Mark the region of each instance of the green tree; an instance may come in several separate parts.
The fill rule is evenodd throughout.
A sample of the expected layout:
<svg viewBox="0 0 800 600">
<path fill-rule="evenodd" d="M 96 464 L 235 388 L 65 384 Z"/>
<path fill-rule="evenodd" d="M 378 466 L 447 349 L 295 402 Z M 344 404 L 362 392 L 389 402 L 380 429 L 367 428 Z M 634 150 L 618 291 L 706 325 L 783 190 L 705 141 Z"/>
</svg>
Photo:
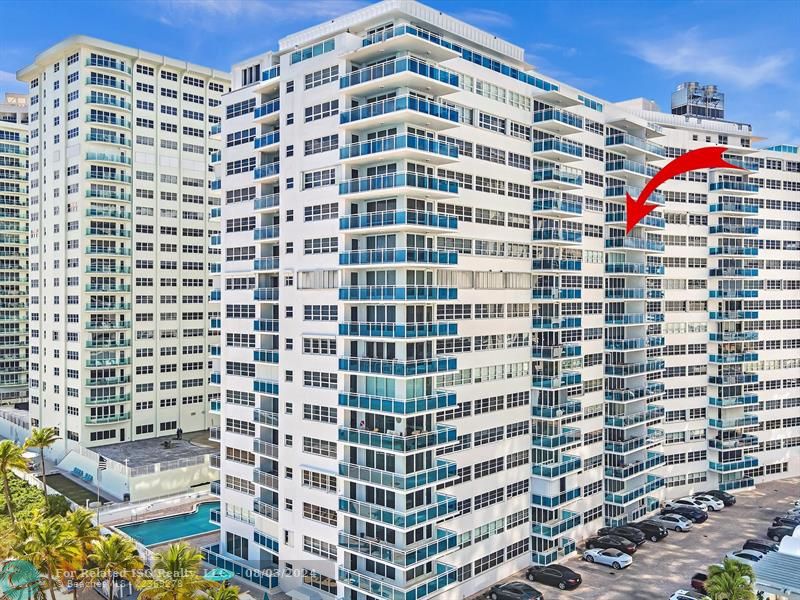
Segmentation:
<svg viewBox="0 0 800 600">
<path fill-rule="evenodd" d="M 752 567 L 744 563 L 725 558 L 722 565 L 710 565 L 708 572 L 708 578 L 706 584 L 706 593 L 714 600 L 756 600 L 756 595 L 753 586 L 755 575 Z"/>
<path fill-rule="evenodd" d="M 94 525 L 92 512 L 82 508 L 79 508 L 71 512 L 67 513 L 65 519 L 71 531 L 71 534 L 78 543 L 80 551 L 79 562 L 74 572 L 72 579 L 75 583 L 87 580 L 87 573 L 86 569 L 90 554 L 92 553 L 94 542 L 100 539 L 100 533 L 98 528 Z M 73 597 L 77 600 L 78 590 L 78 585 L 73 586 Z"/>
<path fill-rule="evenodd" d="M 80 559 L 80 550 L 78 542 L 74 539 L 72 531 L 63 517 L 40 517 L 24 529 L 25 537 L 21 544 L 17 545 L 14 552 L 18 557 L 30 561 L 45 577 L 50 594 L 52 600 L 56 600 L 55 590 L 61 588 L 60 577 L 63 572 L 70 571 L 77 567 Z"/>
<path fill-rule="evenodd" d="M 202 557 L 199 551 L 182 542 L 170 546 L 165 552 L 155 554 L 151 574 L 138 582 L 140 600 L 192 600 L 199 591 L 210 589 L 211 584 L 202 578 L 199 573 L 199 568 L 202 561 Z"/>
<path fill-rule="evenodd" d="M 143 567 L 142 562 L 139 557 L 134 543 L 130 540 L 114 533 L 113 535 L 95 540 L 91 543 L 91 552 L 87 555 L 91 565 L 91 581 L 101 581 L 106 583 L 108 588 L 109 600 L 114 600 L 115 588 L 114 575 L 118 574 L 128 580 L 134 579 Z"/>
<path fill-rule="evenodd" d="M 220 584 L 215 584 L 204 593 L 209 600 L 238 600 L 240 591 L 237 586 L 227 586 Z"/>
<path fill-rule="evenodd" d="M 11 469 L 16 469 L 22 471 L 28 471 L 28 463 L 23 457 L 23 449 L 10 440 L 5 440 L 0 443 L 0 477 L 2 477 L 3 487 L 7 511 L 12 524 L 16 522 L 9 480 Z"/>
<path fill-rule="evenodd" d="M 37 428 L 32 429 L 24 445 L 25 448 L 38 448 L 40 453 L 42 485 L 42 489 L 45 499 L 45 504 L 47 501 L 46 471 L 44 450 L 53 446 L 56 441 L 60 439 L 57 434 L 55 429 L 51 427 Z"/>
</svg>

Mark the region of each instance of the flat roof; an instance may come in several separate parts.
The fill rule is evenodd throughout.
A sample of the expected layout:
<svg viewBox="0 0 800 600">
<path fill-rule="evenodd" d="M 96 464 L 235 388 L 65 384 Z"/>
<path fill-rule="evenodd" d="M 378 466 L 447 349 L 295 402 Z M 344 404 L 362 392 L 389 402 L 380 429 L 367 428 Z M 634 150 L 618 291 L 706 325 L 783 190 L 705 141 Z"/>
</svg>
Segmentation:
<svg viewBox="0 0 800 600">
<path fill-rule="evenodd" d="M 800 598 L 800 556 L 780 552 L 768 552 L 765 557 L 755 563 L 754 568 L 756 579 L 756 587 L 772 593 L 776 593 L 791 598 Z"/>
<path fill-rule="evenodd" d="M 110 460 L 124 465 L 127 458 L 128 466 L 132 468 L 195 457 L 218 452 L 218 448 L 207 439 L 208 432 L 196 432 L 191 434 L 184 434 L 183 440 L 176 440 L 174 436 L 167 436 L 106 445 L 92 448 L 94 452 Z M 171 443 L 170 448 L 165 448 L 163 444 L 168 439 Z"/>
</svg>

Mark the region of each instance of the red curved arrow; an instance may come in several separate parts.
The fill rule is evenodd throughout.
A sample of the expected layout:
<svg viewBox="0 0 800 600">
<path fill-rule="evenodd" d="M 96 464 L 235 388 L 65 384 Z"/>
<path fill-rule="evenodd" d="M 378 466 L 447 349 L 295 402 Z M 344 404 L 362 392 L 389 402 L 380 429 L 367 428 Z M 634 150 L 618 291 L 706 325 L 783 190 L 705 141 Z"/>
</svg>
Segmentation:
<svg viewBox="0 0 800 600">
<path fill-rule="evenodd" d="M 666 181 L 685 172 L 707 168 L 724 168 L 743 169 L 726 161 L 721 157 L 728 148 L 722 147 L 706 147 L 690 151 L 672 160 L 659 171 L 646 185 L 636 201 L 626 192 L 626 235 L 630 232 L 645 216 L 658 207 L 658 205 L 646 204 L 646 200 L 657 187 Z"/>
</svg>

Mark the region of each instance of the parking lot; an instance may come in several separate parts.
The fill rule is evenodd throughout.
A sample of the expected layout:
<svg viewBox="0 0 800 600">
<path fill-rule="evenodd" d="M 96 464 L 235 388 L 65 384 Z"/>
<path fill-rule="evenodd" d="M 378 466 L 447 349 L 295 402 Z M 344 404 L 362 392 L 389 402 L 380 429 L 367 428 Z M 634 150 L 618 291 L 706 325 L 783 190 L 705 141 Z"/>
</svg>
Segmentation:
<svg viewBox="0 0 800 600">
<path fill-rule="evenodd" d="M 785 512 L 800 495 L 800 480 L 794 479 L 764 484 L 757 489 L 735 493 L 737 501 L 735 506 L 713 513 L 705 523 L 695 524 L 690 532 L 681 534 L 670 531 L 668 537 L 658 543 L 648 542 L 638 549 L 631 566 L 621 571 L 580 560 L 578 554 L 562 563 L 581 574 L 584 583 L 576 590 L 566 591 L 534 583 L 535 587 L 544 594 L 545 599 L 596 600 L 667 600 L 676 589 L 690 589 L 690 579 L 696 571 L 706 572 L 708 565 L 720 562 L 725 553 L 741 548 L 747 538 L 764 538 L 773 518 Z"/>
</svg>

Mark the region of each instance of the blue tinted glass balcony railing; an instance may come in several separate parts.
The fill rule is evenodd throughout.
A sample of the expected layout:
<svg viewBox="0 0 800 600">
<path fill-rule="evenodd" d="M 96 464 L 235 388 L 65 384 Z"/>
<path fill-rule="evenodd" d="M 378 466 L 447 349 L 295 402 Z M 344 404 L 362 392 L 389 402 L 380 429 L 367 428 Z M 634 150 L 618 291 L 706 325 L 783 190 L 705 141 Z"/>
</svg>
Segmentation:
<svg viewBox="0 0 800 600">
<path fill-rule="evenodd" d="M 735 181 L 719 181 L 709 183 L 709 189 L 711 192 L 722 191 L 737 191 L 749 193 L 755 193 L 759 191 L 759 186 L 754 183 Z"/>
<path fill-rule="evenodd" d="M 532 237 L 533 241 L 558 241 L 574 243 L 581 243 L 583 235 L 581 231 L 571 229 L 555 228 L 543 228 L 534 230 Z"/>
<path fill-rule="evenodd" d="M 531 407 L 531 415 L 536 418 L 547 419 L 560 418 L 581 412 L 582 408 L 581 402 L 576 401 L 572 401 L 552 406 L 547 406 L 535 405 Z"/>
<path fill-rule="evenodd" d="M 130 75 L 131 73 L 131 68 L 123 63 L 114 59 L 98 57 L 91 57 L 86 59 L 85 66 L 104 68 L 118 71 Z"/>
<path fill-rule="evenodd" d="M 262 71 L 261 76 L 261 81 L 268 81 L 272 79 L 276 78 L 280 76 L 280 66 L 278 65 Z"/>
<path fill-rule="evenodd" d="M 758 394 L 746 394 L 744 395 L 730 396 L 721 398 L 715 397 L 708 397 L 709 405 L 722 408 L 731 407 L 749 406 L 758 405 Z"/>
<path fill-rule="evenodd" d="M 258 240 L 273 239 L 279 237 L 280 233 L 279 225 L 269 225 L 271 226 L 260 227 L 255 229 L 253 235 L 254 240 Z"/>
<path fill-rule="evenodd" d="M 458 194 L 458 181 L 451 180 L 410 172 L 399 172 L 380 175 L 355 178 L 339 183 L 339 195 L 352 194 L 401 187 L 410 187 L 435 191 L 450 194 Z"/>
<path fill-rule="evenodd" d="M 720 225 L 713 225 L 709 227 L 709 233 L 712 235 L 727 234 L 756 236 L 759 232 L 759 226 L 736 225 L 722 224 Z"/>
<path fill-rule="evenodd" d="M 632 236 L 610 238 L 605 240 L 605 248 L 621 248 L 645 250 L 655 252 L 662 252 L 666 249 L 663 241 L 649 240 Z"/>
<path fill-rule="evenodd" d="M 605 145 L 611 147 L 619 145 L 628 145 L 662 157 L 666 156 L 666 152 L 664 147 L 633 135 L 626 133 L 621 133 L 606 136 L 605 141 Z"/>
<path fill-rule="evenodd" d="M 412 301 L 427 300 L 453 300 L 457 299 L 458 288 L 453 288 L 426 286 L 407 286 L 403 287 L 397 286 L 366 285 L 364 286 L 348 286 L 339 288 L 339 299 L 347 301 L 386 300 L 407 300 Z"/>
<path fill-rule="evenodd" d="M 124 99 L 111 96 L 92 93 L 85 97 L 87 104 L 99 104 L 107 106 L 111 106 L 125 110 L 131 110 L 131 104 Z"/>
<path fill-rule="evenodd" d="M 748 383 L 754 383 L 758 382 L 759 377 L 757 373 L 734 373 L 736 374 L 714 375 L 709 376 L 709 383 L 712 385 L 723 386 L 736 385 Z"/>
<path fill-rule="evenodd" d="M 759 270 L 755 268 L 742 268 L 724 267 L 722 268 L 713 268 L 709 270 L 709 277 L 758 277 Z"/>
<path fill-rule="evenodd" d="M 629 171 L 646 177 L 653 177 L 659 171 L 655 167 L 642 163 L 628 159 L 620 159 L 616 160 L 605 162 L 605 172 Z"/>
<path fill-rule="evenodd" d="M 709 470 L 722 473 L 733 471 L 738 471 L 757 467 L 759 463 L 758 459 L 754 457 L 746 457 L 742 460 L 731 462 L 723 462 L 709 461 Z"/>
<path fill-rule="evenodd" d="M 720 202 L 718 203 L 709 205 L 709 209 L 711 213 L 720 212 L 728 212 L 750 214 L 758 214 L 759 210 L 759 206 L 754 204 L 749 204 L 734 202 Z"/>
<path fill-rule="evenodd" d="M 276 319 L 258 319 L 253 322 L 253 326 L 255 331 L 266 332 L 270 332 L 274 333 L 279 331 L 279 321 Z"/>
<path fill-rule="evenodd" d="M 545 478 L 559 478 L 571 472 L 579 470 L 581 467 L 582 461 L 580 457 L 567 455 L 563 455 L 556 461 L 544 463 L 534 463 L 532 467 L 532 475 Z"/>
<path fill-rule="evenodd" d="M 709 247 L 710 255 L 730 255 L 753 256 L 757 256 L 759 252 L 758 248 L 752 247 L 730 246 Z"/>
<path fill-rule="evenodd" d="M 747 352 L 745 353 L 734 353 L 710 355 L 709 359 L 712 364 L 726 364 L 746 362 L 753 362 L 758 360 L 758 353 L 754 352 Z"/>
<path fill-rule="evenodd" d="M 652 475 L 648 475 L 648 482 L 624 494 L 617 494 L 609 493 L 605 494 L 605 498 L 606 502 L 614 504 L 623 505 L 627 504 L 652 492 L 664 486 L 665 480 L 661 477 Z"/>
<path fill-rule="evenodd" d="M 410 452 L 455 442 L 457 438 L 455 427 L 440 424 L 436 426 L 436 431 L 424 432 L 390 432 L 382 433 L 369 431 L 362 429 L 343 427 L 339 428 L 339 441 L 347 443 L 367 446 L 397 452 Z"/>
<path fill-rule="evenodd" d="M 634 388 L 627 388 L 620 390 L 610 390 L 605 392 L 605 398 L 607 401 L 618 402 L 636 401 L 640 399 L 653 397 L 664 393 L 665 389 L 664 383 L 650 383 L 645 386 Z"/>
<path fill-rule="evenodd" d="M 280 99 L 276 99 L 264 103 L 254 109 L 253 117 L 256 119 L 269 115 L 280 110 Z"/>
<path fill-rule="evenodd" d="M 742 158 L 737 156 L 727 155 L 723 155 L 723 159 L 727 162 L 735 166 L 745 169 L 749 171 L 758 171 L 760 167 L 758 160 L 751 160 L 746 158 Z"/>
<path fill-rule="evenodd" d="M 533 213 L 534 212 L 556 211 L 569 213 L 577 215 L 581 215 L 583 211 L 581 203 L 564 199 L 557 197 L 551 197 L 549 198 L 543 198 L 534 200 L 532 206 Z"/>
<path fill-rule="evenodd" d="M 578 271 L 580 271 L 582 267 L 582 261 L 578 260 L 563 260 L 546 258 L 544 259 L 532 259 L 532 268 L 534 271 L 545 270 Z"/>
<path fill-rule="evenodd" d="M 279 352 L 275 350 L 254 350 L 253 356 L 253 360 L 256 362 L 268 363 L 277 364 L 279 360 Z"/>
<path fill-rule="evenodd" d="M 549 167 L 541 168 L 533 170 L 532 177 L 532 182 L 560 182 L 575 186 L 581 186 L 583 183 L 583 172 L 577 169 L 556 165 Z"/>
<path fill-rule="evenodd" d="M 651 214 L 644 217 L 640 222 L 640 224 L 662 229 L 665 228 L 665 218 Z M 607 224 L 616 223 L 626 223 L 626 216 L 625 212 L 612 212 L 605 214 L 605 221 Z"/>
<path fill-rule="evenodd" d="M 581 383 L 581 373 L 568 373 L 550 376 L 534 375 L 532 378 L 532 387 L 535 388 L 552 389 L 576 385 Z"/>
<path fill-rule="evenodd" d="M 718 429 L 737 429 L 757 425 L 759 421 L 758 416 L 754 414 L 747 414 L 742 417 L 733 419 L 723 419 L 709 418 L 709 426 Z"/>
<path fill-rule="evenodd" d="M 707 440 L 709 448 L 716 450 L 740 450 L 751 449 L 756 450 L 760 442 L 756 435 L 743 434 L 739 435 L 726 435 L 724 439 L 712 438 Z"/>
<path fill-rule="evenodd" d="M 561 433 L 549 435 L 538 435 L 534 434 L 532 437 L 532 447 L 541 448 L 553 449 L 571 445 L 581 442 L 582 438 L 582 434 L 580 430 L 575 428 L 563 427 Z"/>
<path fill-rule="evenodd" d="M 754 479 L 750 478 L 743 479 L 733 480 L 721 482 L 720 481 L 719 488 L 722 491 L 728 491 L 745 488 L 749 488 L 755 486 Z"/>
<path fill-rule="evenodd" d="M 253 290 L 253 299 L 259 301 L 277 301 L 279 298 L 279 287 L 266 287 L 264 288 L 257 288 Z"/>
<path fill-rule="evenodd" d="M 125 82 L 114 77 L 102 77 L 93 75 L 85 79 L 86 84 L 89 85 L 107 87 L 127 91 L 131 89 L 130 85 Z"/>
<path fill-rule="evenodd" d="M 619 454 L 627 454 L 648 445 L 656 443 L 665 437 L 663 431 L 654 429 L 648 429 L 647 434 L 634 436 L 624 441 L 606 441 L 603 448 L 608 452 Z"/>
<path fill-rule="evenodd" d="M 339 253 L 339 265 L 360 265 L 394 263 L 418 263 L 456 265 L 458 261 L 458 254 L 454 251 L 444 251 L 420 248 L 386 248 L 382 249 L 375 249 L 344 251 Z"/>
<path fill-rule="evenodd" d="M 440 528 L 436 528 L 436 537 L 433 541 L 416 546 L 411 549 L 401 550 L 387 543 L 382 543 L 376 540 L 362 536 L 355 536 L 339 531 L 338 543 L 339 547 L 354 553 L 365 555 L 378 560 L 391 563 L 400 567 L 407 567 L 445 552 L 454 548 L 458 545 L 458 537 L 454 532 Z"/>
<path fill-rule="evenodd" d="M 441 357 L 404 361 L 393 359 L 358 357 L 339 357 L 339 369 L 344 371 L 402 377 L 407 376 L 416 376 L 431 373 L 438 373 L 456 370 L 456 361 L 454 357 Z"/>
<path fill-rule="evenodd" d="M 574 357 L 582 355 L 582 349 L 579 343 L 564 343 L 556 346 L 541 346 L 537 345 L 532 347 L 531 352 L 531 357 L 549 360 L 555 360 Z"/>
<path fill-rule="evenodd" d="M 533 115 L 533 124 L 544 123 L 551 121 L 555 121 L 569 125 L 578 129 L 583 129 L 583 118 L 571 112 L 553 108 L 549 108 L 536 111 Z"/>
<path fill-rule="evenodd" d="M 405 324 L 393 323 L 352 322 L 348 323 L 338 323 L 339 335 L 366 337 L 385 337 L 403 339 L 426 337 L 449 336 L 457 334 L 457 323 L 438 322 L 424 323 L 409 323 Z"/>
<path fill-rule="evenodd" d="M 759 294 L 759 291 L 755 289 L 718 289 L 714 290 L 709 290 L 709 298 L 732 299 L 757 298 Z"/>
<path fill-rule="evenodd" d="M 609 427 L 620 428 L 628 427 L 655 420 L 661 419 L 665 413 L 664 407 L 653 405 L 649 405 L 646 410 L 640 411 L 633 413 L 621 415 L 605 416 L 604 421 L 605 425 Z"/>
<path fill-rule="evenodd" d="M 453 496 L 437 494 L 435 503 L 430 506 L 418 509 L 412 509 L 408 511 L 393 510 L 375 504 L 339 497 L 339 510 L 345 513 L 394 526 L 403 529 L 420 525 L 427 522 L 438 520 L 457 511 L 457 499 Z"/>
<path fill-rule="evenodd" d="M 582 297 L 582 290 L 570 288 L 536 288 L 532 290 L 532 299 L 537 300 L 548 300 L 571 299 L 578 299 Z"/>
<path fill-rule="evenodd" d="M 342 160 L 404 149 L 418 150 L 450 158 L 457 159 L 459 155 L 459 150 L 457 145 L 439 141 L 431 138 L 408 134 L 401 134 L 354 143 L 339 148 L 340 159 Z"/>
<path fill-rule="evenodd" d="M 626 479 L 650 469 L 657 467 L 665 463 L 665 455 L 658 453 L 650 452 L 646 460 L 623 466 L 609 467 L 605 467 L 604 472 L 606 477 L 617 479 Z"/>
<path fill-rule="evenodd" d="M 339 89 L 343 89 L 403 72 L 410 72 L 457 88 L 459 84 L 459 78 L 457 74 L 442 68 L 431 65 L 412 57 L 403 57 L 353 71 L 339 78 Z"/>
<path fill-rule="evenodd" d="M 339 405 L 343 407 L 402 415 L 408 415 L 442 409 L 455 406 L 456 402 L 456 393 L 441 392 L 426 396 L 402 399 L 363 393 L 339 392 Z"/>
<path fill-rule="evenodd" d="M 255 139 L 254 144 L 255 149 L 259 149 L 268 146 L 279 143 L 280 139 L 280 132 L 281 131 L 277 130 L 261 136 Z"/>
<path fill-rule="evenodd" d="M 256 167 L 253 171 L 253 178 L 256 179 L 278 175 L 280 172 L 280 161 L 276 161 L 263 165 Z"/>
<path fill-rule="evenodd" d="M 709 318 L 713 320 L 755 320 L 759 319 L 759 311 L 711 311 L 709 314 Z"/>
<path fill-rule="evenodd" d="M 275 270 L 279 268 L 280 260 L 276 255 L 272 257 L 267 257 L 256 259 L 254 261 L 254 270 Z"/>
<path fill-rule="evenodd" d="M 642 187 L 627 185 L 609 186 L 605 188 L 605 198 L 625 198 L 628 194 L 633 198 L 638 198 L 643 190 Z M 652 192 L 648 197 L 648 203 L 659 205 L 665 205 L 665 197 L 663 193 L 657 192 Z"/>
<path fill-rule="evenodd" d="M 563 329 L 580 328 L 582 321 L 580 317 L 561 317 L 537 316 L 532 318 L 532 328 L 537 329 Z"/>
<path fill-rule="evenodd" d="M 548 139 L 536 140 L 533 144 L 533 152 L 555 151 L 570 155 L 579 158 L 583 156 L 583 148 L 581 145 L 571 141 L 559 138 L 546 138 Z"/>
<path fill-rule="evenodd" d="M 563 510 L 558 518 L 542 523 L 534 523 L 532 527 L 533 535 L 549 538 L 557 537 L 569 530 L 574 528 L 581 524 L 581 514 Z"/>
<path fill-rule="evenodd" d="M 426 578 L 423 584 L 412 584 L 410 591 L 403 587 L 395 586 L 388 580 L 373 576 L 369 576 L 359 572 L 349 570 L 343 567 L 339 567 L 338 574 L 338 581 L 346 586 L 355 587 L 371 597 L 380 598 L 387 600 L 419 600 L 435 593 L 439 590 L 455 583 L 457 573 L 455 568 L 441 563 L 435 563 L 435 573 L 431 576 Z"/>
<path fill-rule="evenodd" d="M 457 110 L 436 102 L 419 98 L 414 96 L 400 96 L 371 103 L 340 112 L 340 124 L 345 124 L 400 111 L 409 110 L 449 121 L 455 124 L 459 124 L 459 114 Z"/>
<path fill-rule="evenodd" d="M 457 465 L 452 461 L 437 459 L 437 466 L 432 468 L 408 474 L 400 474 L 360 465 L 339 462 L 339 475 L 343 477 L 373 484 L 397 490 L 406 491 L 440 482 L 455 477 L 457 473 Z"/>
<path fill-rule="evenodd" d="M 275 193 L 255 198 L 254 203 L 254 209 L 258 211 L 279 206 L 280 201 L 280 197 L 279 193 Z"/>
<path fill-rule="evenodd" d="M 458 221 L 456 217 L 442 213 L 427 212 L 414 210 L 391 210 L 387 211 L 361 213 L 340 217 L 339 224 L 341 230 L 345 230 L 386 226 L 397 225 L 417 225 L 421 226 L 451 229 L 457 229 Z"/>
<path fill-rule="evenodd" d="M 647 361 L 635 362 L 630 364 L 620 365 L 606 364 L 604 371 L 607 376 L 623 377 L 646 373 L 650 373 L 664 369 L 665 363 L 663 360 L 649 360 Z"/>
<path fill-rule="evenodd" d="M 554 496 L 547 496 L 536 494 L 532 494 L 532 504 L 536 506 L 540 506 L 548 508 L 554 508 L 573 500 L 581 496 L 581 488 L 575 488 Z"/>
</svg>

